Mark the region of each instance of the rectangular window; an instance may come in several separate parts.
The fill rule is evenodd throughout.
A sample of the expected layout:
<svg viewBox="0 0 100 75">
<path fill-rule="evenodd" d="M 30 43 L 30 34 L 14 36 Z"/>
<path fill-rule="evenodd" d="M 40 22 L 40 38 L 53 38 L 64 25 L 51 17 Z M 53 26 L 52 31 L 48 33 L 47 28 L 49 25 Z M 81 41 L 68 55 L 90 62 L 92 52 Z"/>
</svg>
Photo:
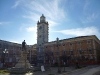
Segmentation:
<svg viewBox="0 0 100 75">
<path fill-rule="evenodd" d="M 79 41 L 76 43 L 79 45 L 81 45 L 81 42 Z"/>
<path fill-rule="evenodd" d="M 87 43 L 90 44 L 91 42 L 91 40 L 87 40 Z"/>
<path fill-rule="evenodd" d="M 92 48 L 88 48 L 89 54 L 92 54 Z"/>
<path fill-rule="evenodd" d="M 84 50 L 80 49 L 78 50 L 81 55 L 83 52 L 83 51 Z"/>
<path fill-rule="evenodd" d="M 73 55 L 73 50 L 70 50 L 70 54 Z"/>
<path fill-rule="evenodd" d="M 63 54 L 66 54 L 66 50 L 63 50 Z"/>
<path fill-rule="evenodd" d="M 13 55 L 15 58 L 16 53 L 14 51 Z"/>
<path fill-rule="evenodd" d="M 53 55 L 53 52 L 51 52 L 51 55 Z"/>
<path fill-rule="evenodd" d="M 57 48 L 59 45 L 56 45 Z"/>
<path fill-rule="evenodd" d="M 65 46 L 65 44 L 62 45 Z"/>
<path fill-rule="evenodd" d="M 72 43 L 70 43 L 70 46 L 72 46 Z"/>
</svg>

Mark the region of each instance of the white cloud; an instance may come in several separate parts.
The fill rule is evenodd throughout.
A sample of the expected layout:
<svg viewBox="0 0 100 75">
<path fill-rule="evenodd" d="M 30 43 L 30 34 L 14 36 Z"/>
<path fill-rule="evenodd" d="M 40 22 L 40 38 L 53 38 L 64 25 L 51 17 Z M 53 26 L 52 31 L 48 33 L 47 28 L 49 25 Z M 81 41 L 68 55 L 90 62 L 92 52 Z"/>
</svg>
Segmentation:
<svg viewBox="0 0 100 75">
<path fill-rule="evenodd" d="M 61 21 L 65 18 L 65 12 L 63 8 L 62 9 L 60 5 L 62 0 L 20 0 L 22 1 L 18 0 L 15 4 L 15 8 L 16 7 L 19 5 L 24 5 L 22 6 L 26 9 L 24 11 L 28 14 L 24 14 L 23 17 L 36 22 L 36 21 L 40 19 L 38 18 L 42 15 L 40 14 L 44 14 L 44 17 L 45 15 L 47 19 L 51 22 L 53 22 L 53 25 L 51 25 L 52 23 L 49 25 L 53 26 L 54 25 L 55 27 L 55 24 L 60 22 Z"/>
<path fill-rule="evenodd" d="M 12 22 L 0 22 L 0 25 L 8 24 Z"/>
<path fill-rule="evenodd" d="M 33 44 L 37 42 L 36 38 L 37 40 L 37 33 L 36 35 L 37 30 L 37 26 L 29 26 L 31 27 L 27 27 L 26 30 L 28 34 L 25 36 L 26 41 L 27 39 L 27 44 Z"/>
<path fill-rule="evenodd" d="M 82 23 L 86 23 L 95 22 L 95 21 L 98 17 L 99 13 L 94 11 L 95 12 L 91 12 L 88 10 L 93 10 L 89 7 L 91 6 L 91 1 L 90 0 L 86 0 L 84 5 L 83 8 L 83 18 L 81 19 Z"/>
<path fill-rule="evenodd" d="M 98 16 L 99 15 L 95 13 L 93 13 L 91 14 L 86 15 L 86 17 L 83 21 L 82 19 L 82 23 L 85 23 L 94 22 Z"/>
<path fill-rule="evenodd" d="M 23 0 L 17 0 L 13 6 L 12 7 L 12 8 L 16 8 L 19 4 L 20 5 L 21 2 L 23 2 Z"/>
<path fill-rule="evenodd" d="M 24 34 L 22 38 L 19 39 L 22 40 L 26 40 L 27 44 L 32 45 L 36 43 L 37 42 L 36 38 L 37 40 L 37 33 L 36 35 L 37 30 L 37 26 L 35 25 L 34 27 L 33 24 L 30 24 L 26 25 L 28 24 L 24 24 L 20 27 L 20 31 L 24 31 L 25 35 Z"/>
<path fill-rule="evenodd" d="M 29 32 L 31 32 L 35 31 L 36 33 L 37 29 L 37 26 L 33 27 L 35 26 L 31 27 L 29 27 L 25 29 Z"/>
<path fill-rule="evenodd" d="M 85 13 L 88 9 L 89 4 L 90 6 L 90 1 L 86 0 L 85 3 L 84 7 L 83 8 L 83 9 Z"/>
<path fill-rule="evenodd" d="M 82 36 L 89 35 L 94 35 L 99 34 L 99 32 L 97 28 L 92 26 L 92 27 L 81 28 L 71 29 L 66 30 L 56 31 L 54 32 L 59 32 L 64 34 L 67 35 Z"/>
<path fill-rule="evenodd" d="M 37 43 L 37 39 L 36 41 L 37 37 L 35 32 L 31 32 L 33 33 L 29 33 L 28 35 L 22 37 L 21 40 L 21 41 L 24 40 L 26 41 L 27 45 L 32 45 Z"/>
<path fill-rule="evenodd" d="M 0 24 L 1 26 L 2 22 L 0 22 Z"/>
<path fill-rule="evenodd" d="M 20 43 L 17 41 L 12 41 L 14 40 L 10 41 L 11 42 L 16 43 Z"/>
<path fill-rule="evenodd" d="M 30 19 L 28 20 L 33 21 L 37 22 L 39 19 L 40 17 L 41 16 L 33 12 L 28 12 L 27 11 L 28 15 L 23 15 L 23 18 Z"/>
</svg>

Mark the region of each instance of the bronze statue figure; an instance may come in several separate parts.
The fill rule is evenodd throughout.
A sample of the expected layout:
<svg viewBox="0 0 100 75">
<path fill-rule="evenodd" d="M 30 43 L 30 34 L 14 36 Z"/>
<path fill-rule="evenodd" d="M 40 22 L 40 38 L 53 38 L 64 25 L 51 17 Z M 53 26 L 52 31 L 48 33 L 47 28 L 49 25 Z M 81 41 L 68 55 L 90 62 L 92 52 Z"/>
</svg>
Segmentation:
<svg viewBox="0 0 100 75">
<path fill-rule="evenodd" d="M 25 47 L 26 44 L 25 39 L 22 43 L 22 50 L 26 50 L 26 45 Z"/>
</svg>

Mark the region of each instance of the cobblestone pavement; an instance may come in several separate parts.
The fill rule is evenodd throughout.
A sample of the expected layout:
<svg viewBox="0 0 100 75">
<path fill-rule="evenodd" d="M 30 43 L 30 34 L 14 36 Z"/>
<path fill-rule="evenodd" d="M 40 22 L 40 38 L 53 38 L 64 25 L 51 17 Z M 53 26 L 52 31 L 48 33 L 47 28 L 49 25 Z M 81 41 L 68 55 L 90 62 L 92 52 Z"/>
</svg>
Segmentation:
<svg viewBox="0 0 100 75">
<path fill-rule="evenodd" d="M 89 66 L 85 68 L 77 70 L 75 70 L 69 73 L 63 74 L 64 75 L 96 75 L 98 74 L 94 74 L 100 70 L 100 66 L 96 65 L 98 66 Z M 99 73 L 98 75 L 99 75 L 100 75 Z"/>
</svg>

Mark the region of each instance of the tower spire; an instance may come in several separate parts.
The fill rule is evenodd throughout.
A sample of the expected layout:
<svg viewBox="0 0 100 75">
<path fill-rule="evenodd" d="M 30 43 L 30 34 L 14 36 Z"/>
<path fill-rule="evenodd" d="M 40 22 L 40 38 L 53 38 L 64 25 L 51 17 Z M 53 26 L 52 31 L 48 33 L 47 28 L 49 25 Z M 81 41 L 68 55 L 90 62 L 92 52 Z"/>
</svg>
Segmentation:
<svg viewBox="0 0 100 75">
<path fill-rule="evenodd" d="M 44 14 L 41 15 L 44 16 Z"/>
<path fill-rule="evenodd" d="M 43 13 L 42 16 L 40 18 L 40 22 L 46 22 L 45 19 L 45 17 Z"/>
</svg>

